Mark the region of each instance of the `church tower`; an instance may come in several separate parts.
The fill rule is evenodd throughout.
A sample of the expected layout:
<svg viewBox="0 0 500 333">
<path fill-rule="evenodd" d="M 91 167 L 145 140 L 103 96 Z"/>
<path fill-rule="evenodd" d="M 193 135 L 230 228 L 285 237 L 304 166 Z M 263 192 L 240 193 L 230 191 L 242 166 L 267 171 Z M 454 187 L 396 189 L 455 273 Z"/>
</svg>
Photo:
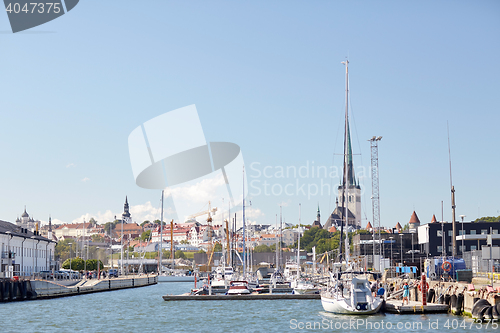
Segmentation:
<svg viewBox="0 0 500 333">
<path fill-rule="evenodd" d="M 129 211 L 129 208 L 128 199 L 126 195 L 126 200 L 124 206 L 124 211 L 122 215 L 122 218 L 124 222 L 128 222 L 128 220 L 130 220 L 131 215 Z"/>
<path fill-rule="evenodd" d="M 317 221 L 320 222 L 320 215 L 319 202 L 318 204 L 317 217 Z"/>
<path fill-rule="evenodd" d="M 356 180 L 353 165 L 352 152 L 349 125 L 347 128 L 348 143 L 347 141 L 347 191 L 346 189 L 347 198 L 344 198 L 343 194 L 343 190 L 345 185 L 345 181 L 342 177 L 341 184 L 338 188 L 338 196 L 340 199 L 340 206 L 342 207 L 345 205 L 348 209 L 354 216 L 354 226 L 359 229 L 361 228 L 361 189 L 358 182 Z M 350 222 L 349 225 L 353 225 Z"/>
</svg>

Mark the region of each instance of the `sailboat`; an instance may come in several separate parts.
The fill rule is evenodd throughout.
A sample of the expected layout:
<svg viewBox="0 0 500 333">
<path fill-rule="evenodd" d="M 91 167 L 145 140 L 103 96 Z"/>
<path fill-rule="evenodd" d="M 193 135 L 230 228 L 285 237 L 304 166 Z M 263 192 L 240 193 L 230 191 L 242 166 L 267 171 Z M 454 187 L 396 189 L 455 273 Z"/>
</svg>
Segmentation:
<svg viewBox="0 0 500 333">
<path fill-rule="evenodd" d="M 174 249 L 173 234 L 172 235 L 173 227 L 173 219 L 170 226 L 171 233 L 171 254 L 172 258 L 171 268 L 168 272 L 163 265 L 162 255 L 163 247 L 163 218 L 164 196 L 164 192 L 162 189 L 161 204 L 161 212 L 160 229 L 159 227 L 160 235 L 159 251 L 158 268 L 158 282 L 194 282 L 195 277 L 192 275 L 189 276 L 185 274 L 185 271 L 179 270 L 175 270 L 174 264 L 175 264 L 174 257 L 172 253 L 174 253 Z"/>
<path fill-rule="evenodd" d="M 343 181 L 343 192 L 342 197 L 343 221 L 341 221 L 341 228 L 339 254 L 340 262 L 335 264 L 336 271 L 330 273 L 330 279 L 328 287 L 321 292 L 321 299 L 322 305 L 325 311 L 338 314 L 365 315 L 377 313 L 382 307 L 383 301 L 380 297 L 372 295 L 370 286 L 366 272 L 355 271 L 349 256 L 349 241 L 346 229 L 345 248 L 345 257 L 343 258 L 342 242 L 344 225 L 348 226 L 348 211 L 346 198 L 348 198 L 348 160 L 349 156 L 348 147 L 349 136 L 348 117 L 348 60 L 342 62 L 346 67 L 346 98 L 345 121 L 344 152 Z"/>
</svg>

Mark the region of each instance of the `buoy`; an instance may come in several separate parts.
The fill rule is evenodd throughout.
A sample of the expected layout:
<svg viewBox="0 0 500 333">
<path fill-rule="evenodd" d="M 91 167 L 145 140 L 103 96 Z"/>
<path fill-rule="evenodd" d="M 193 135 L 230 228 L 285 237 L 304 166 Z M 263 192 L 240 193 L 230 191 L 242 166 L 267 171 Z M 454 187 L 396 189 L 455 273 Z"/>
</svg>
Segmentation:
<svg viewBox="0 0 500 333">
<path fill-rule="evenodd" d="M 450 303 L 451 296 L 447 294 L 446 296 L 445 294 L 444 300 L 444 304 L 448 305 L 449 307 Z"/>
<path fill-rule="evenodd" d="M 447 272 L 449 272 L 451 269 L 451 263 L 447 261 L 444 261 L 442 265 L 442 269 Z"/>
</svg>

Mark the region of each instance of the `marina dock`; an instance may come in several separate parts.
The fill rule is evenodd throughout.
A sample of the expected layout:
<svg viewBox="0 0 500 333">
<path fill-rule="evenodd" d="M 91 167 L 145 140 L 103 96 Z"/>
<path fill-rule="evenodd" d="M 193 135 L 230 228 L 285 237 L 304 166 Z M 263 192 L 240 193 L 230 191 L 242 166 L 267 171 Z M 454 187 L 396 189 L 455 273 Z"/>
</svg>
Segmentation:
<svg viewBox="0 0 500 333">
<path fill-rule="evenodd" d="M 318 294 L 258 294 L 236 295 L 225 295 L 221 294 L 211 295 L 198 295 L 184 294 L 182 295 L 168 295 L 162 296 L 165 301 L 199 301 L 222 300 L 265 300 L 288 299 L 321 299 L 321 296 Z"/>
<path fill-rule="evenodd" d="M 432 304 L 422 305 L 422 302 L 413 301 L 409 301 L 409 305 L 402 305 L 402 300 L 389 300 L 385 302 L 384 307 L 382 311 L 387 313 L 408 314 L 417 314 L 428 313 L 426 314 L 435 313 L 447 313 L 449 309 L 448 304 Z"/>
</svg>

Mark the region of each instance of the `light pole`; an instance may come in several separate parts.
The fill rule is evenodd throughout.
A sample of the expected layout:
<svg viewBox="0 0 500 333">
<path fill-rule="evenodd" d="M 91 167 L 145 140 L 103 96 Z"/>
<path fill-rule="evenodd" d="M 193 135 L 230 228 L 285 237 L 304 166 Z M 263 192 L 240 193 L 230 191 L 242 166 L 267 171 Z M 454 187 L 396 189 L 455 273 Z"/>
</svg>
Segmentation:
<svg viewBox="0 0 500 333">
<path fill-rule="evenodd" d="M 401 267 L 403 267 L 403 233 L 398 234 L 400 235 L 401 239 Z"/>
<path fill-rule="evenodd" d="M 464 218 L 467 216 L 463 215 L 460 215 L 460 216 L 462 220 L 462 252 L 461 250 L 462 257 L 463 259 L 464 251 L 464 240 L 465 236 L 464 231 Z"/>
<path fill-rule="evenodd" d="M 391 241 L 391 251 L 390 266 L 392 270 L 393 253 L 392 249 L 393 247 L 392 242 L 393 244 L 393 238 L 395 237 L 391 236 L 389 237 Z"/>
<path fill-rule="evenodd" d="M 69 257 L 70 261 L 70 270 L 72 270 L 72 264 L 71 266 L 72 262 L 72 244 L 74 243 L 68 243 L 68 244 L 70 248 L 70 259 Z"/>
</svg>

